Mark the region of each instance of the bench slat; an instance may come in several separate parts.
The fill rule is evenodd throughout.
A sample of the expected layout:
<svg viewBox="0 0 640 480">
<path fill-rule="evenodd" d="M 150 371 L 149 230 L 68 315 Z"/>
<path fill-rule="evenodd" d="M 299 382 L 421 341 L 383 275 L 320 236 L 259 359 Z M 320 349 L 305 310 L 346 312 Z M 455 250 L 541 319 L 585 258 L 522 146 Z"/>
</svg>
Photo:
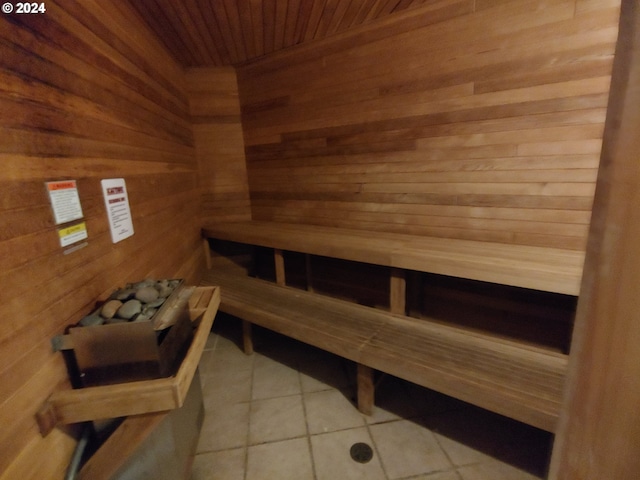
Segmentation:
<svg viewBox="0 0 640 480">
<path fill-rule="evenodd" d="M 220 310 L 354 361 L 549 431 L 554 431 L 559 413 L 568 356 L 556 352 L 426 320 L 406 317 L 324 296 L 274 284 L 246 276 L 242 273 L 215 268 L 207 273 L 205 283 L 222 287 Z"/>
<path fill-rule="evenodd" d="M 577 296 L 579 292 L 585 252 L 563 249 L 421 236 L 380 232 L 369 232 L 351 229 L 284 223 L 252 221 L 248 222 L 210 225 L 204 227 L 202 232 L 205 237 L 317 255 L 452 276 Z"/>
</svg>

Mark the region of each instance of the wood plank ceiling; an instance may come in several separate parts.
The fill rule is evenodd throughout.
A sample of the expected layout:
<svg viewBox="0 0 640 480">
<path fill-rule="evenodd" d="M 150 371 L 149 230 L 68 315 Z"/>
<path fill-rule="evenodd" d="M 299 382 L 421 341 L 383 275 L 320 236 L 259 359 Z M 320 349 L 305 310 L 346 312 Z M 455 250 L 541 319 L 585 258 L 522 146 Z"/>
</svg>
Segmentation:
<svg viewBox="0 0 640 480">
<path fill-rule="evenodd" d="M 321 39 L 357 26 L 363 25 L 391 14 L 427 3 L 433 3 L 434 0 L 180 0 L 129 0 L 142 19 L 165 45 L 178 62 L 186 67 L 239 65 L 273 52 L 305 42 Z"/>
</svg>

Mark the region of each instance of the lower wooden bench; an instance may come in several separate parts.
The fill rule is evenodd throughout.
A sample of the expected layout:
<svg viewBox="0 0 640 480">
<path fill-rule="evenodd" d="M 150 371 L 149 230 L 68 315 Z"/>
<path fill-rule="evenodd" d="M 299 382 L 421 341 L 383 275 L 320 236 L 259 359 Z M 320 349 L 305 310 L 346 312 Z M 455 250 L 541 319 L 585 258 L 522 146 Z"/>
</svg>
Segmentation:
<svg viewBox="0 0 640 480">
<path fill-rule="evenodd" d="M 224 269 L 213 269 L 208 272 L 204 283 L 221 286 L 220 310 L 240 318 L 249 323 L 261 326 L 341 356 L 358 363 L 358 408 L 365 413 L 371 413 L 373 405 L 373 368 L 548 431 L 555 431 L 560 407 L 568 356 L 553 351 L 437 323 L 429 320 L 412 318 L 248 277 L 241 272 Z"/>
</svg>

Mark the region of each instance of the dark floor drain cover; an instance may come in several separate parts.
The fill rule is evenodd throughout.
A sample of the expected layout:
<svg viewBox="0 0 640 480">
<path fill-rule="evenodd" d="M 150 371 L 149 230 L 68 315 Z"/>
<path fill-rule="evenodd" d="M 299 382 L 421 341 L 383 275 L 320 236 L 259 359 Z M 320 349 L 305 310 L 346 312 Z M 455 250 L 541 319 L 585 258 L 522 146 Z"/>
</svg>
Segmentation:
<svg viewBox="0 0 640 480">
<path fill-rule="evenodd" d="M 368 444 L 364 443 L 356 443 L 351 447 L 350 452 L 351 458 L 357 462 L 362 463 L 367 463 L 372 459 L 373 455 L 373 450 Z"/>
</svg>

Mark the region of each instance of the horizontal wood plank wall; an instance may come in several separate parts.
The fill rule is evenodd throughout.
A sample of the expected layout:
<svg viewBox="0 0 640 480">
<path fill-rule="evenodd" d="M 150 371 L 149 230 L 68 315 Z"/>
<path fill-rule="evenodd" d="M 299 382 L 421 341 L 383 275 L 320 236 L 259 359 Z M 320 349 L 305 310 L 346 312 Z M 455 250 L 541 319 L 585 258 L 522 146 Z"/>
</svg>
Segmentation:
<svg viewBox="0 0 640 480">
<path fill-rule="evenodd" d="M 257 220 L 285 221 L 517 244 L 584 249 L 589 224 L 606 109 L 619 10 L 619 0 L 439 0 L 354 31 L 272 55 L 237 68 L 253 215 Z"/>
<path fill-rule="evenodd" d="M 205 223 L 250 220 L 251 216 L 248 186 L 240 112 L 240 107 L 235 69 L 228 67 L 216 68 L 191 68 L 187 70 L 186 75 L 196 146 L 196 151 L 200 170 L 199 181 L 202 197 L 201 219 Z"/>
<path fill-rule="evenodd" d="M 183 71 L 148 32 L 134 13 L 115 1 L 46 1 L 46 14 L 18 15 L 3 14 L 0 26 L 0 276 L 3 287 L 0 296 L 0 471 L 1 479 L 63 478 L 76 441 L 60 428 L 42 439 L 34 415 L 53 390 L 66 387 L 67 373 L 60 353 L 52 353 L 50 339 L 89 312 L 96 302 L 124 283 L 147 277 L 177 277 L 197 282 L 203 262 L 197 218 L 197 167 Z M 76 179 L 88 235 L 87 246 L 64 255 L 45 188 L 45 181 Z M 111 240 L 100 185 L 104 178 L 125 178 L 136 235 L 114 245 Z"/>
</svg>

